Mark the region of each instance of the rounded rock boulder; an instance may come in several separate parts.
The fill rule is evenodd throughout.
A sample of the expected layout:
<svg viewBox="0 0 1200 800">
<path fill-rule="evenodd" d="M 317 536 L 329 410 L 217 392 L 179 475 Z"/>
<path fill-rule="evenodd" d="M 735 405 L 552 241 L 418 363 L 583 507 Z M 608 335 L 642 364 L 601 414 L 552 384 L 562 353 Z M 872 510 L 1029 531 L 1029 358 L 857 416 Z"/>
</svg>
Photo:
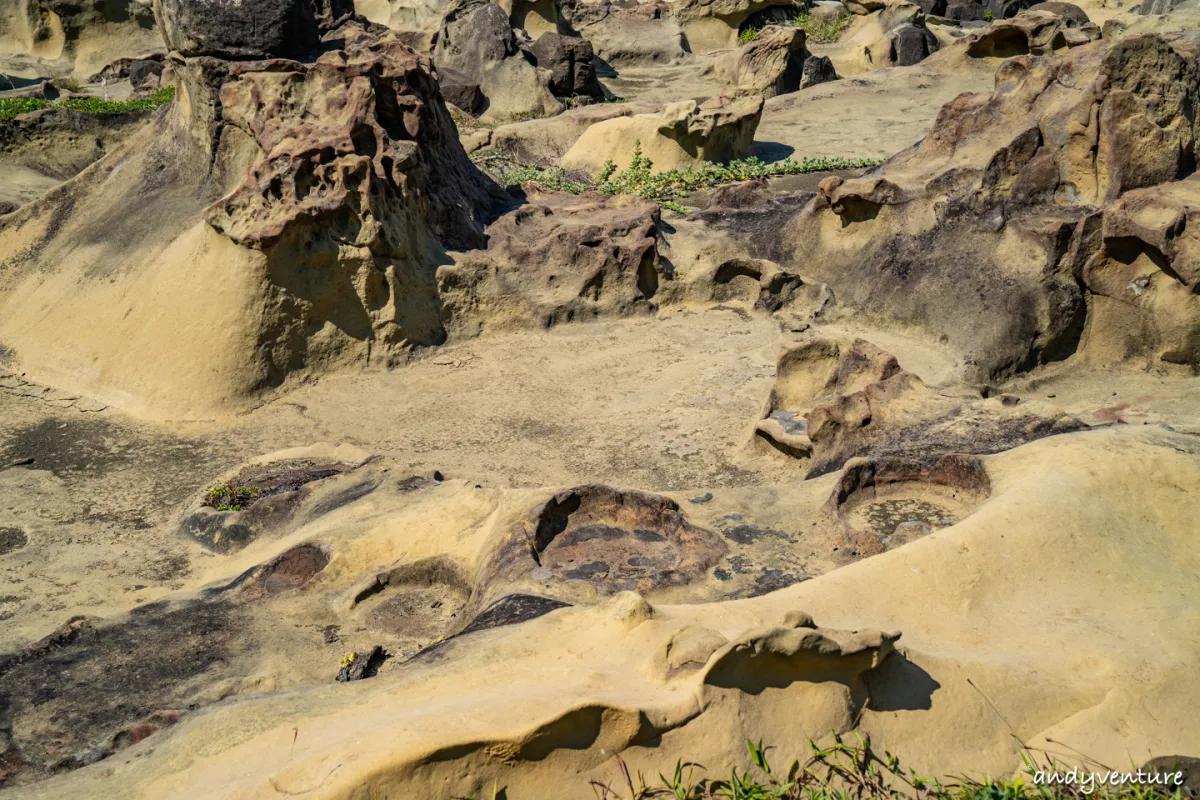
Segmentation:
<svg viewBox="0 0 1200 800">
<path fill-rule="evenodd" d="M 228 59 L 301 58 L 318 50 L 322 34 L 354 15 L 350 0 L 155 0 L 154 5 L 161 32 L 168 48 L 187 56 L 211 56 Z"/>
</svg>

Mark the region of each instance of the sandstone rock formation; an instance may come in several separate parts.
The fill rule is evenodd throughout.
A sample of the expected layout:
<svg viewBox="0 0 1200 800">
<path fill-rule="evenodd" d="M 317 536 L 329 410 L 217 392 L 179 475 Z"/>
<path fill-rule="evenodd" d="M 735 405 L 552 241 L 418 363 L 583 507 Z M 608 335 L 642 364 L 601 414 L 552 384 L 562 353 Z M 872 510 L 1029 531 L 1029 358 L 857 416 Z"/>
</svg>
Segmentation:
<svg viewBox="0 0 1200 800">
<path fill-rule="evenodd" d="M 1196 232 L 1198 176 L 1194 173 L 1186 179 L 1130 191 L 1080 223 L 1070 255 L 1072 270 L 1079 275 L 1090 296 L 1090 322 L 1081 345 L 1081 353 L 1104 364 L 1112 364 L 1134 355 L 1156 357 L 1164 363 L 1188 365 L 1195 371 L 1200 363 L 1200 305 L 1196 301 L 1200 248 Z"/>
<path fill-rule="evenodd" d="M 561 33 L 560 28 L 567 28 L 559 11 L 559 3 L 554 0 L 501 0 L 500 4 L 509 15 L 513 28 L 521 30 L 531 38 L 535 40 L 547 33 Z"/>
<path fill-rule="evenodd" d="M 866 739 L 916 773 L 945 781 L 1021 774 L 1029 758 L 1165 765 L 1200 741 L 1196 498 L 1200 490 L 1200 37 L 1178 33 L 1190 11 L 1143 17 L 1113 6 L 922 0 L 946 15 L 997 17 L 956 27 L 898 0 L 824 0 L 812 13 L 847 26 L 838 43 L 804 41 L 791 0 L 362 0 L 356 10 L 397 27 L 389 31 L 324 0 L 251 0 L 217 15 L 202 0 L 161 0 L 173 54 L 131 53 L 110 45 L 122 4 L 59 11 L 90 20 L 59 61 L 4 50 L 13 0 L 0 0 L 0 73 L 11 78 L 0 118 L 0 789 L 16 798 L 487 797 L 578 799 L 660 793 L 656 776 L 693 761 L 698 780 L 762 771 L 743 743 L 762 741 L 777 772 L 815 748 Z M 91 87 L 44 79 L 79 66 L 92 28 L 115 57 Z M 596 187 L 578 173 L 628 166 L 637 142 L 656 170 L 682 167 L 677 191 L 644 169 Z M 106 113 L 142 101 L 156 84 L 175 87 L 174 101 L 155 110 Z M 690 171 L 689 166 L 755 154 L 768 163 Z M 80 92 L 86 101 L 35 110 L 15 95 L 62 99 Z M 797 92 L 837 66 L 845 80 Z M 762 31 L 744 48 L 730 38 L 750 28 Z"/>
<path fill-rule="evenodd" d="M 506 12 L 490 0 L 454 0 L 448 8 L 437 36 L 433 56 L 435 64 L 456 70 L 478 84 L 487 100 L 484 116 L 490 119 L 502 119 L 517 115 L 543 116 L 561 111 L 563 106 L 554 97 L 549 89 L 550 71 L 537 69 L 525 56 L 519 47 Z"/>
<path fill-rule="evenodd" d="M 790 0 L 783 2 L 770 2 L 766 0 L 680 0 L 671 4 L 671 13 L 681 26 L 692 52 L 711 52 L 736 45 L 739 31 L 748 24 L 761 28 L 761 23 L 753 25 L 757 16 L 764 13 L 775 14 L 786 9 L 798 12 L 804 8 L 804 4 Z M 762 21 L 773 19 L 770 15 Z"/>
<path fill-rule="evenodd" d="M 1063 49 L 1085 45 L 1100 38 L 1101 32 L 1097 25 L 1087 22 L 1081 23 L 1069 16 L 1064 16 L 1049 10 L 1029 10 L 1018 14 L 1015 18 L 998 22 L 983 31 L 973 33 L 968 36 L 967 49 L 969 56 L 1010 57 L 1018 55 L 1049 55 Z"/>
<path fill-rule="evenodd" d="M 920 7 L 904 0 L 881 0 L 869 15 L 856 17 L 845 33 L 827 53 L 839 75 L 853 75 L 889 66 L 908 66 L 918 63 L 940 48 L 938 40 L 926 26 L 925 13 Z"/>
<path fill-rule="evenodd" d="M 669 62 L 687 56 L 689 45 L 682 29 L 670 14 L 668 5 L 649 3 L 630 8 L 623 4 L 607 0 L 595 3 L 584 0 L 559 0 L 558 9 L 563 26 L 588 40 L 598 56 L 611 63 Z"/>
<path fill-rule="evenodd" d="M 536 58 L 538 67 L 550 71 L 549 89 L 556 97 L 602 99 L 604 94 L 596 75 L 593 50 L 590 43 L 578 37 L 570 37 L 550 32 L 541 35 L 529 49 L 532 55 Z"/>
<path fill-rule="evenodd" d="M 220 14 L 214 13 L 209 5 L 185 0 L 156 0 L 157 17 L 167 48 L 186 56 L 204 55 L 228 58 L 295 58 L 311 54 L 318 48 L 321 35 L 337 27 L 354 14 L 353 4 L 347 0 L 248 0 L 229 6 Z"/>
<path fill-rule="evenodd" d="M 573 195 L 539 192 L 530 188 L 527 205 L 502 217 L 487 228 L 488 249 L 460 254 L 452 264 L 438 271 L 439 289 L 447 326 L 467 334 L 486 329 L 532 327 L 549 328 L 556 324 L 603 316 L 651 312 L 662 275 L 657 250 L 659 212 L 655 203 L 625 196 Z"/>
<path fill-rule="evenodd" d="M 118 383 L 135 388 L 135 402 L 182 408 L 244 403 L 254 392 L 283 383 L 290 374 L 347 361 L 391 358 L 414 346 L 443 339 L 434 273 L 443 246 L 468 247 L 477 244 L 496 189 L 467 161 L 437 88 L 430 62 L 400 44 L 393 33 L 377 36 L 352 27 L 339 33 L 345 44 L 307 65 L 285 60 L 225 62 L 205 55 L 179 61 L 179 99 L 148 127 L 57 191 L 1 222 L 7 298 L 43 297 L 51 310 L 32 320 L 30 304 L 6 305 L 1 338 L 38 368 L 101 395 Z M 96 264 L 108 262 L 105 248 L 79 252 L 72 243 L 115 227 L 125 253 L 120 269 Z M 141 291 L 120 304 L 95 303 L 96 279 L 113 286 L 138 285 Z M 197 370 L 183 354 L 199 346 L 211 362 Z M 190 264 L 189 278 L 178 276 L 178 263 Z M 50 281 L 41 276 L 44 264 L 54 264 Z M 96 365 L 83 378 L 78 363 Z M 112 331 L 112 336 L 94 336 L 96 328 Z"/>
<path fill-rule="evenodd" d="M 1010 59 L 999 71 L 994 94 L 963 96 L 944 108 L 930 136 L 868 176 L 854 180 L 828 179 L 813 212 L 797 219 L 791 234 L 805 244 L 797 263 L 803 271 L 831 284 L 842 303 L 880 308 L 879 299 L 889 296 L 887 316 L 937 330 L 972 354 L 969 360 L 980 381 L 1070 356 L 1099 321 L 1078 268 L 1097 241 L 1092 214 L 1132 190 L 1177 181 L 1193 172 L 1196 135 L 1195 98 L 1200 90 L 1200 61 L 1157 36 L 1143 36 L 1078 48 L 1061 57 Z M 1170 344 L 1143 344 L 1123 357 L 1157 360 L 1185 349 L 1178 333 Z M 1159 324 L 1172 329 L 1192 314 L 1190 301 L 1165 304 Z"/>
<path fill-rule="evenodd" d="M 842 468 L 849 459 L 863 456 L 912 458 L 931 453 L 991 453 L 1006 450 L 1041 437 L 1081 430 L 1084 424 L 1045 404 L 1024 402 L 1016 397 L 982 400 L 942 395 L 928 388 L 915 374 L 902 370 L 894 356 L 861 339 L 849 343 L 817 338 L 785 349 L 780 355 L 776 380 L 762 420 L 756 427 L 756 435 L 789 456 L 806 459 L 809 478 Z"/>
<path fill-rule="evenodd" d="M 803 88 L 830 79 L 831 66 L 827 69 L 828 60 L 812 57 L 805 46 L 806 37 L 803 30 L 793 27 L 767 26 L 753 40 L 731 56 L 730 70 L 732 86 L 738 94 L 757 95 L 768 98 Z"/>
<path fill-rule="evenodd" d="M 764 100 L 758 96 L 740 98 L 715 97 L 698 104 L 693 100 L 669 104 L 661 113 L 614 118 L 591 126 L 561 159 L 564 167 L 596 173 L 610 160 L 620 168 L 627 167 L 632 160 L 635 144 L 640 142 L 643 154 L 661 171 L 706 161 L 720 162 L 752 155 L 754 134 L 761 116 Z"/>
<path fill-rule="evenodd" d="M 1015 16 L 1022 10 L 1035 4 L 1037 0 L 921 0 L 917 3 L 929 15 L 955 21 L 980 21 L 988 19 L 1003 19 Z"/>
<path fill-rule="evenodd" d="M 51 0 L 3 0 L 0 8 L 0 71 L 28 78 L 69 75 L 84 81 L 99 72 L 107 63 L 122 57 L 140 57 L 163 50 L 150 2 L 131 0 L 100 4 L 76 4 Z M 14 60 L 10 67 L 6 55 Z"/>
<path fill-rule="evenodd" d="M 672 742 L 703 759 L 732 757 L 729 739 L 759 733 L 776 741 L 862 731 L 891 751 L 894 741 L 993 775 L 1019 761 L 1018 744 L 994 745 L 1001 726 L 965 680 L 991 687 L 999 712 L 1038 737 L 1087 743 L 1107 759 L 1129 742 L 1111 727 L 1124 719 L 1140 739 L 1177 751 L 1191 736 L 1196 721 L 1169 704 L 1187 670 L 1152 645 L 1160 639 L 1191 648 L 1197 637 L 1178 616 L 1134 614 L 1147 605 L 1169 607 L 1181 597 L 1162 577 L 1185 559 L 1189 520 L 1169 514 L 1200 475 L 1195 455 L 1174 449 L 1188 437 L 1110 429 L 1032 445 L 988 458 L 858 459 L 839 475 L 789 486 L 773 503 L 786 505 L 787 531 L 741 523 L 719 532 L 690 520 L 701 506 L 659 495 L 586 484 L 553 491 L 480 490 L 466 481 L 411 481 L 378 462 L 359 468 L 383 480 L 369 495 L 222 560 L 206 587 L 106 619 L 77 619 L 5 657 L 0 675 L 13 734 L 5 743 L 17 792 L 216 796 L 300 790 L 325 774 L 329 792 L 350 792 L 363 785 L 443 790 L 467 796 L 501 781 L 516 794 L 564 793 L 581 771 L 603 782 L 619 774 L 612 752 L 649 775 Z M 707 576 L 688 570 L 724 547 L 801 549 L 812 519 L 838 535 L 823 546 L 822 564 L 849 547 L 882 555 L 737 603 L 695 601 L 724 583 L 716 571 L 745 563 L 726 559 Z M 391 655 L 367 683 L 335 684 L 339 656 L 383 646 Z M 660 596 L 693 600 L 651 602 L 631 591 L 604 592 L 654 566 L 688 560 L 684 572 L 656 574 Z M 1133 696 L 1096 704 L 1108 694 L 1070 677 L 1107 651 L 1109 680 Z M 1091 596 L 1110 625 L 1105 641 L 1062 616 Z M 1086 562 L 1140 576 L 1136 593 L 1065 566 Z M 472 571 L 472 563 L 520 565 L 520 583 L 538 585 L 540 594 L 504 593 L 503 572 Z M 1069 656 L 1027 646 L 1030 634 L 1066 636 Z M 459 702 L 465 709 L 433 744 L 423 722 L 444 718 Z M 1158 514 L 1150 542 L 1129 530 L 1142 516 Z M 956 735 L 925 744 L 917 733 L 933 724 Z M 1029 603 L 1043 611 L 1018 625 L 1003 622 Z M 363 724 L 381 734 L 363 759 Z M 554 598 L 559 593 L 589 600 L 583 607 Z M 768 513 L 770 503 L 743 509 L 748 516 Z M 425 554 L 411 552 L 417 527 Z M 880 625 L 843 624 L 868 617 Z M 1151 726 L 1171 719 L 1165 735 Z M 1127 705 L 1148 703 L 1149 716 Z M 573 568 L 587 578 L 562 579 Z"/>
<path fill-rule="evenodd" d="M 423 53 L 426 47 L 430 46 L 440 27 L 442 19 L 447 7 L 441 0 L 354 0 L 354 10 L 370 21 L 415 36 L 417 41 L 409 45 L 421 44 Z"/>
</svg>

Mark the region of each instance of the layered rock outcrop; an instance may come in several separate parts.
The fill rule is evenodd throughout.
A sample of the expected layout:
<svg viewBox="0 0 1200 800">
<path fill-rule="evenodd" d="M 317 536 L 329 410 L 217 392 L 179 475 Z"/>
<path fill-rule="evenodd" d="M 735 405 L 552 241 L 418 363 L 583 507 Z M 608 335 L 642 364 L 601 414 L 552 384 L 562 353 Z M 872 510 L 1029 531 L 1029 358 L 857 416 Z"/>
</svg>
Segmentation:
<svg viewBox="0 0 1200 800">
<path fill-rule="evenodd" d="M 848 342 L 816 337 L 785 348 L 778 359 L 776 383 L 754 435 L 788 456 L 805 460 L 808 477 L 816 477 L 841 468 L 854 457 L 922 457 L 932 453 L 988 454 L 1003 451 L 1046 436 L 1080 430 L 1087 426 L 1052 406 L 1011 396 L 983 399 L 949 395 L 930 389 L 917 375 L 903 369 L 893 355 L 861 339 Z"/>
<path fill-rule="evenodd" d="M 536 327 L 549 328 L 560 323 L 606 316 L 618 316 L 655 311 L 654 299 L 665 276 L 659 263 L 657 246 L 659 213 L 656 203 L 628 196 L 574 195 L 528 189 L 528 204 L 502 217 L 487 229 L 488 249 L 455 255 L 455 263 L 437 271 L 446 326 L 468 336 L 485 329 Z"/>
<path fill-rule="evenodd" d="M 840 302 L 931 329 L 969 353 L 969 366 L 980 381 L 1070 356 L 1104 324 L 1082 268 L 1101 241 L 1114 242 L 1122 237 L 1096 234 L 1105 219 L 1124 218 L 1117 201 L 1137 189 L 1160 204 L 1161 232 L 1187 216 L 1182 200 L 1191 181 L 1179 182 L 1195 171 L 1200 63 L 1192 52 L 1154 35 L 1083 46 L 1062 56 L 1013 58 L 1000 68 L 993 94 L 964 95 L 944 107 L 928 137 L 862 179 L 825 181 L 813 209 L 797 218 L 790 235 L 805 245 L 797 253 L 799 269 L 833 285 Z M 1146 285 L 1178 287 L 1180 298 L 1155 306 L 1155 292 L 1128 298 L 1150 309 L 1157 338 L 1127 340 L 1128 348 L 1112 359 L 1147 358 L 1152 362 L 1173 361 L 1186 351 L 1195 298 L 1187 293 L 1188 283 L 1164 255 L 1143 262 L 1167 267 Z"/>
<path fill-rule="evenodd" d="M 475 247 L 501 193 L 466 159 L 428 59 L 407 48 L 392 31 L 378 35 L 353 24 L 336 32 L 337 46 L 306 64 L 284 58 L 227 61 L 208 53 L 177 59 L 178 99 L 148 126 L 67 184 L 0 223 L 5 299 L 0 337 L 32 373 L 140 409 L 235 408 L 295 375 L 350 363 L 388 363 L 415 346 L 438 344 L 444 337 L 434 272 L 447 247 Z M 80 241 L 104 241 L 99 247 L 80 250 Z"/>
</svg>

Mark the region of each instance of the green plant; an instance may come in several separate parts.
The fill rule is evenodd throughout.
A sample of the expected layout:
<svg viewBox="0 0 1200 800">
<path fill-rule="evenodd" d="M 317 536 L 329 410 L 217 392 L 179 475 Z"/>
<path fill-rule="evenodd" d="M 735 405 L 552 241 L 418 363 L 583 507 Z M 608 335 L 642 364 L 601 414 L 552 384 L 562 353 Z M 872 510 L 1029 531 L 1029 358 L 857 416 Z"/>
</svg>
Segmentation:
<svg viewBox="0 0 1200 800">
<path fill-rule="evenodd" d="M 636 141 L 630 166 L 619 172 L 610 160 L 595 178 L 595 189 L 605 194 L 630 194 L 657 201 L 666 207 L 679 210 L 677 199 L 691 193 L 724 184 L 776 176 L 865 167 L 881 163 L 879 159 L 855 159 L 836 157 L 805 157 L 798 161 L 790 159 L 768 164 L 754 157 L 721 164 L 709 162 L 658 172 L 652 172 L 653 162 L 643 155 L 640 141 Z"/>
<path fill-rule="evenodd" d="M 562 170 L 557 168 L 546 168 L 534 165 L 522 165 L 510 156 L 490 150 L 481 150 L 471 155 L 472 161 L 502 186 L 507 189 L 517 187 L 526 182 L 533 183 L 546 190 L 567 192 L 573 194 L 580 194 L 591 188 L 588 184 L 572 181 L 564 177 Z"/>
<path fill-rule="evenodd" d="M 613 195 L 633 195 L 657 202 L 662 208 L 686 214 L 687 209 L 678 199 L 690 193 L 730 183 L 776 176 L 867 167 L 880 163 L 881 159 L 829 157 L 806 157 L 796 161 L 789 159 L 769 164 L 753 158 L 718 164 L 709 162 L 653 173 L 653 162 L 644 155 L 639 141 L 635 141 L 633 156 L 628 167 L 620 171 L 610 159 L 590 183 L 568 180 L 559 169 L 518 164 L 512 157 L 489 151 L 479 151 L 471 156 L 474 162 L 503 186 L 510 188 L 528 182 L 544 189 L 579 194 L 588 190 Z"/>
<path fill-rule="evenodd" d="M 220 511 L 239 511 L 259 497 L 261 490 L 257 487 L 234 486 L 226 481 L 213 487 L 206 492 L 204 504 Z"/>
<path fill-rule="evenodd" d="M 58 101 L 51 101 L 35 98 L 18 98 L 0 99 L 0 121 L 11 119 L 21 114 L 48 108 L 59 107 L 92 114 L 114 114 L 132 111 L 152 110 L 172 101 L 175 95 L 175 88 L 170 86 L 158 89 L 151 95 L 118 101 L 105 100 L 97 97 L 72 98 Z"/>
<path fill-rule="evenodd" d="M 859 734 L 854 744 L 833 733 L 831 745 L 821 746 L 809 740 L 810 755 L 804 763 L 794 759 L 784 773 L 775 773 L 762 742 L 746 741 L 753 770 L 731 769 L 729 779 L 695 778 L 695 772 L 705 770 L 701 765 L 678 761 L 671 777 L 659 773 L 659 785 L 648 785 L 640 772 L 635 778 L 619 755 L 616 759 L 621 778 L 617 786 L 594 780 L 590 783 L 598 800 L 656 800 L 660 798 L 687 800 L 1085 800 L 1183 800 L 1183 789 L 1169 791 L 1156 784 L 1128 784 L 1080 786 L 1065 784 L 1037 784 L 1031 777 L 1039 770 L 1067 771 L 1059 764 L 1038 764 L 1026 748 L 1022 755 L 1028 779 L 1019 776 L 1010 780 L 956 778 L 948 783 L 926 778 L 901 766 L 898 758 L 885 751 L 881 758 L 871 747 L 869 738 Z"/>
<path fill-rule="evenodd" d="M 754 41 L 760 32 L 760 29 L 754 28 L 746 28 L 739 33 L 738 40 L 739 44 L 744 45 Z"/>
<path fill-rule="evenodd" d="M 994 19 L 994 15 L 992 10 L 989 9 L 984 12 L 984 21 L 991 23 Z"/>
<path fill-rule="evenodd" d="M 73 75 L 69 75 L 53 79 L 51 82 L 57 89 L 73 92 L 77 92 L 81 90 L 83 86 L 79 79 Z"/>
<path fill-rule="evenodd" d="M 824 21 L 813 17 L 806 11 L 801 11 L 793 20 L 793 25 L 804 30 L 808 41 L 818 43 L 835 43 L 849 25 L 853 17 L 849 12 L 845 12 L 832 19 Z"/>
</svg>

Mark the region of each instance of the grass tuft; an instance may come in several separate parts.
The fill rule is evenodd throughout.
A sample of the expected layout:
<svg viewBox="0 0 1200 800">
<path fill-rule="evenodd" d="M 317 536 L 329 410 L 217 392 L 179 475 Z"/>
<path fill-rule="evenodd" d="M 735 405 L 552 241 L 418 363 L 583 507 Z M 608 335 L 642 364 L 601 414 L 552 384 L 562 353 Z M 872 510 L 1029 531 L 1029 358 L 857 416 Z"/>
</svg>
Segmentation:
<svg viewBox="0 0 1200 800">
<path fill-rule="evenodd" d="M 219 511 L 240 511 L 259 497 L 261 490 L 257 487 L 234 486 L 227 482 L 213 487 L 206 492 L 204 504 Z"/>
<path fill-rule="evenodd" d="M 812 17 L 806 9 L 791 18 L 790 24 L 805 31 L 807 41 L 811 43 L 824 44 L 830 44 L 836 42 L 848 27 L 854 15 L 847 11 L 830 20 L 825 21 Z M 738 39 L 739 45 L 745 45 L 755 40 L 761 31 L 761 28 L 753 27 L 744 28 L 739 34 Z M 785 25 L 787 22 L 767 23 Z"/>
<path fill-rule="evenodd" d="M 829 21 L 824 21 L 811 17 L 807 11 L 803 11 L 793 19 L 793 25 L 805 31 L 807 41 L 822 44 L 833 43 L 837 41 L 851 22 L 853 15 L 846 12 Z"/>
<path fill-rule="evenodd" d="M 760 32 L 758 28 L 749 27 L 740 31 L 738 38 L 738 43 L 741 45 L 745 45 L 755 40 Z"/>
<path fill-rule="evenodd" d="M 956 778 L 947 783 L 924 777 L 900 765 L 898 757 L 886 752 L 881 756 L 872 750 L 869 738 L 857 733 L 857 742 L 849 743 L 835 733 L 832 745 L 824 748 L 809 740 L 810 754 L 804 762 L 793 760 L 785 771 L 776 773 L 761 742 L 746 741 L 754 771 L 731 770 L 728 778 L 696 777 L 705 771 L 701 765 L 678 761 L 670 775 L 659 773 L 658 780 L 648 783 L 642 774 L 632 775 L 620 756 L 615 756 L 620 773 L 619 783 L 590 781 L 597 800 L 778 800 L 1184 800 L 1183 788 L 1168 789 L 1162 784 L 1074 785 L 1035 783 L 1034 776 L 1039 768 L 1027 750 L 1023 756 L 1026 776 L 1005 780 Z M 1061 773 L 1068 772 L 1064 766 L 1051 763 L 1045 768 Z"/>
</svg>

